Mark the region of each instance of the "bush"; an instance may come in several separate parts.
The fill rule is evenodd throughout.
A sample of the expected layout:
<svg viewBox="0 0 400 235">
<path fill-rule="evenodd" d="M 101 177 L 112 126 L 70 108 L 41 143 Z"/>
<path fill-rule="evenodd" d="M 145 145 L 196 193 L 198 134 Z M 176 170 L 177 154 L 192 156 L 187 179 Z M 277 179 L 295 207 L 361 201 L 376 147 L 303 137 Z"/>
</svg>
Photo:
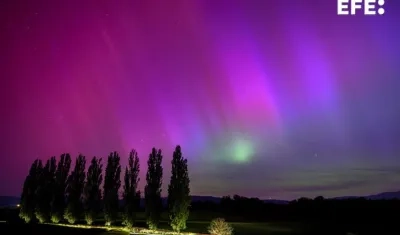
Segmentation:
<svg viewBox="0 0 400 235">
<path fill-rule="evenodd" d="M 25 221 L 25 223 L 30 223 L 31 219 L 32 221 L 32 216 L 27 213 L 25 213 L 21 212 L 19 215 L 19 217 Z"/>
<path fill-rule="evenodd" d="M 73 214 L 73 208 L 71 207 L 67 207 L 64 214 L 64 219 L 65 219 L 69 222 L 67 223 L 73 224 L 77 221 L 78 217 L 77 219 L 74 212 Z"/>
<path fill-rule="evenodd" d="M 170 224 L 173 230 L 174 231 L 179 233 L 182 230 L 186 229 L 186 222 L 188 218 L 189 214 L 189 211 L 185 209 L 181 209 L 175 216 L 170 216 L 171 222 L 170 220 Z M 186 206 L 185 207 L 186 209 Z"/>
<path fill-rule="evenodd" d="M 60 219 L 62 219 L 60 214 L 56 213 L 51 216 L 51 220 L 52 222 L 57 224 L 58 223 L 62 220 Z"/>
<path fill-rule="evenodd" d="M 87 224 L 88 225 L 92 225 L 93 222 L 95 217 L 95 213 L 91 212 L 87 212 L 86 214 L 85 212 L 85 220 Z"/>
<path fill-rule="evenodd" d="M 123 217 L 123 219 L 122 224 L 126 226 L 126 227 L 130 229 L 131 228 L 134 226 L 134 217 L 132 215 L 128 215 L 124 214 Z"/>
<path fill-rule="evenodd" d="M 35 210 L 35 215 L 37 219 L 39 222 L 40 223 L 44 223 L 48 221 L 48 219 L 46 215 L 42 212 L 38 210 L 36 212 Z"/>
<path fill-rule="evenodd" d="M 222 218 L 219 218 L 212 220 L 210 225 L 208 229 L 208 232 L 212 235 L 231 235 L 233 234 L 233 230 L 232 226 L 228 223 Z"/>
<path fill-rule="evenodd" d="M 147 224 L 149 229 L 152 230 L 157 230 L 158 228 L 158 222 L 153 220 L 150 218 L 149 219 L 148 218 L 146 222 Z"/>
</svg>

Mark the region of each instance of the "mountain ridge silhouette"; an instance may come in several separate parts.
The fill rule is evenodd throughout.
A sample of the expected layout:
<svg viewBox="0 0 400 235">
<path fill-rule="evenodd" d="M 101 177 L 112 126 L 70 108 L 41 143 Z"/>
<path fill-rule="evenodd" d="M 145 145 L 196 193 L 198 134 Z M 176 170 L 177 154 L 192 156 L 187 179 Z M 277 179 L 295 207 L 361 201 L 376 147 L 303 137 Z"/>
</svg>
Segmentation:
<svg viewBox="0 0 400 235">
<path fill-rule="evenodd" d="M 341 200 L 352 199 L 363 198 L 371 200 L 383 200 L 400 199 L 400 191 L 393 192 L 384 192 L 367 196 L 345 196 L 330 198 L 325 199 Z M 20 197 L 10 196 L 0 196 L 0 207 L 13 206 L 18 205 L 20 201 Z M 199 196 L 193 195 L 191 197 L 193 202 L 208 201 L 218 203 L 221 201 L 222 197 L 210 196 Z M 279 204 L 286 204 L 293 200 L 266 199 L 260 199 L 266 203 Z M 163 204 L 167 204 L 167 197 L 162 197 Z M 144 200 L 142 199 L 140 204 L 144 205 Z"/>
</svg>

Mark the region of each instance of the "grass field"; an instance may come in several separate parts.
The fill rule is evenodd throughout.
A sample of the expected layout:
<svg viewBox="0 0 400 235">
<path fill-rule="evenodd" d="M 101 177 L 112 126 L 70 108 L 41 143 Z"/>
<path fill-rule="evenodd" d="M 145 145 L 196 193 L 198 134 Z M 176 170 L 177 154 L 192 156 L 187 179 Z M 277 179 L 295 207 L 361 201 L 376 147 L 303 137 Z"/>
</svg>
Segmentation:
<svg viewBox="0 0 400 235">
<path fill-rule="evenodd" d="M 296 234 L 293 224 L 291 228 L 289 227 L 271 223 L 231 223 L 234 229 L 236 235 L 253 235 L 268 234 L 275 235 L 292 234 Z M 209 225 L 209 222 L 205 222 L 199 221 L 200 222 L 192 221 L 187 224 L 188 229 L 184 231 L 196 233 L 204 233 L 204 234 L 208 233 L 207 229 Z M 163 223 L 161 226 L 167 229 L 169 229 L 168 225 Z"/>
<path fill-rule="evenodd" d="M 230 223 L 234 228 L 234 235 L 322 235 L 320 234 L 329 235 L 346 235 L 346 232 L 322 226 L 318 230 L 316 226 L 311 229 L 306 226 L 293 223 Z M 128 235 L 128 233 L 123 231 L 109 231 L 105 229 L 94 229 L 76 228 L 63 226 L 40 224 L 31 225 L 23 224 L 14 224 L 0 223 L 0 230 L 2 235 L 12 234 L 13 235 L 17 234 L 48 235 Z M 209 223 L 205 222 L 188 222 L 188 228 L 185 232 L 201 233 L 206 234 Z M 162 223 L 159 229 L 169 229 L 167 223 Z"/>
<path fill-rule="evenodd" d="M 128 235 L 128 233 L 126 232 L 113 231 L 109 231 L 102 229 L 89 229 L 75 228 L 59 226 L 51 225 L 38 225 L 16 224 L 12 224 L 0 223 L 0 229 L 2 235 L 13 235 L 17 234 L 42 235 Z"/>
<path fill-rule="evenodd" d="M 384 226 L 378 225 L 373 226 L 366 224 L 359 224 L 363 229 L 356 232 L 334 224 L 311 224 L 281 223 L 231 223 L 234 228 L 234 235 L 346 235 L 350 234 L 363 235 L 377 235 L 381 234 L 388 235 L 400 234 L 398 229 L 390 229 Z M 4 222 L 0 222 L 0 233 L 3 235 L 29 234 L 36 235 L 128 235 L 128 232 L 120 231 L 109 231 L 105 229 L 96 229 L 74 228 L 54 225 L 38 224 L 31 225 L 23 224 L 8 224 Z M 205 233 L 207 230 L 208 222 L 189 222 L 187 232 Z M 166 223 L 162 223 L 161 227 L 168 228 Z"/>
<path fill-rule="evenodd" d="M 88 229 L 65 227 L 50 225 L 27 225 L 22 223 L 14 224 L 0 223 L 0 234 L 16 233 L 20 234 L 23 233 L 27 234 L 54 235 L 94 235 L 118 233 L 122 233 L 124 232 L 110 231 L 106 231 L 102 229 Z M 295 234 L 299 234 L 299 228 L 292 223 L 291 224 L 275 223 L 231 223 L 234 229 L 236 235 L 256 235 L 269 234 L 274 235 Z M 190 221 L 187 222 L 187 228 L 184 232 L 189 232 L 207 234 L 208 232 L 208 227 L 212 219 L 221 216 L 216 213 L 193 213 Z M 167 222 L 168 215 L 165 212 L 162 217 L 163 220 L 160 225 L 160 229 L 171 230 L 171 229 Z M 137 222 L 136 226 L 138 227 L 147 228 L 144 218 L 144 214 L 139 214 L 137 218 Z M 102 217 L 100 217 L 95 221 L 95 225 L 104 225 L 104 221 Z M 85 224 L 84 220 L 79 223 Z M 118 221 L 117 226 L 122 222 Z M 17 213 L 13 216 L 16 217 Z"/>
<path fill-rule="evenodd" d="M 230 222 L 234 229 L 234 235 L 323 235 L 346 235 L 350 234 L 363 235 L 377 235 L 381 234 L 388 235 L 400 235 L 400 228 L 396 223 L 388 222 L 384 224 L 376 222 L 360 222 L 350 221 L 347 223 L 312 221 L 307 222 L 279 222 L 257 223 Z M 75 228 L 53 225 L 28 225 L 23 223 L 18 219 L 16 221 L 14 217 L 18 218 L 18 213 L 9 213 L 10 218 L 14 218 L 14 220 L 9 220 L 10 224 L 6 223 L 7 218 L 0 217 L 0 234 L 4 235 L 9 234 L 58 235 L 127 235 L 127 232 L 119 231 L 108 231 L 105 229 L 91 229 Z M 192 220 L 187 222 L 187 228 L 185 232 L 208 234 L 208 227 L 212 218 L 219 216 L 215 214 L 197 214 L 195 218 L 193 215 Z M 172 230 L 164 217 L 159 229 Z M 139 217 L 136 225 L 145 229 L 146 226 L 144 219 Z M 94 225 L 104 225 L 104 221 L 100 216 Z M 84 220 L 80 222 L 84 225 Z M 200 220 L 193 220 L 197 218 Z M 207 220 L 205 217 L 209 217 Z"/>
<path fill-rule="evenodd" d="M 298 224 L 292 223 L 257 223 L 231 222 L 232 228 L 233 226 L 236 235 L 252 235 L 269 234 L 273 235 L 288 234 L 301 234 L 301 228 Z M 191 232 L 195 233 L 208 234 L 208 226 L 210 225 L 210 221 L 187 221 L 187 228 L 184 232 Z M 159 229 L 172 230 L 167 221 L 162 221 L 159 226 Z M 144 220 L 140 220 L 136 222 L 136 226 L 141 227 L 146 227 L 146 224 Z M 102 225 L 104 224 L 104 220 L 98 220 L 96 224 Z"/>
<path fill-rule="evenodd" d="M 22 234 L 55 235 L 127 235 L 127 232 L 119 231 L 108 231 L 104 229 L 93 229 L 75 228 L 53 225 L 37 225 L 15 224 L 0 223 L 0 228 L 1 234 L 5 235 L 10 234 Z M 235 230 L 235 235 L 260 235 L 267 234 L 273 235 L 294 234 L 298 234 L 290 229 L 286 228 L 276 225 L 265 223 L 232 223 Z M 204 222 L 192 222 L 188 224 L 189 229 L 185 232 L 207 233 L 208 223 Z M 162 224 L 161 227 L 167 227 L 167 224 Z"/>
</svg>

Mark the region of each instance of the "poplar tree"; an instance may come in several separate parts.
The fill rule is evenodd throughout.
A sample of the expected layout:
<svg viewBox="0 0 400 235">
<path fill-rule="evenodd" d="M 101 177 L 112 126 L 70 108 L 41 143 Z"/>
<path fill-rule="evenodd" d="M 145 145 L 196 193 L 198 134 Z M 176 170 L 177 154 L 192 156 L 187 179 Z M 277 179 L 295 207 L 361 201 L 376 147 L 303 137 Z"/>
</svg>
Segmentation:
<svg viewBox="0 0 400 235">
<path fill-rule="evenodd" d="M 170 183 L 168 187 L 168 205 L 169 213 L 170 225 L 174 231 L 180 232 L 182 230 L 186 229 L 186 222 L 189 216 L 190 198 L 190 191 L 189 184 L 190 182 L 188 172 L 187 159 L 183 158 L 180 145 L 177 145 L 173 154 L 171 176 Z"/>
<path fill-rule="evenodd" d="M 102 160 L 101 158 L 93 157 L 90 165 L 88 169 L 84 188 L 83 193 L 83 198 L 85 214 L 85 220 L 88 225 L 91 225 L 97 216 L 100 212 L 101 208 L 101 189 L 100 187 L 103 179 L 102 168 L 103 170 Z"/>
<path fill-rule="evenodd" d="M 130 153 L 128 160 L 128 165 L 125 170 L 124 181 L 124 192 L 123 196 L 124 202 L 124 207 L 125 209 L 123 217 L 123 224 L 130 228 L 134 226 L 136 216 L 136 212 L 138 211 L 140 204 L 140 191 L 137 190 L 138 187 L 140 166 L 139 159 L 137 152 L 138 151 L 132 150 Z"/>
<path fill-rule="evenodd" d="M 42 161 L 38 159 L 35 159 L 30 168 L 29 173 L 26 177 L 23 187 L 20 204 L 20 211 L 19 216 L 27 223 L 31 222 L 35 217 L 35 211 L 37 200 L 36 195 L 37 187 L 38 189 L 39 178 L 42 173 L 43 168 Z"/>
<path fill-rule="evenodd" d="M 151 153 L 147 162 L 148 166 L 146 177 L 146 181 L 147 183 L 145 187 L 145 202 L 146 222 L 150 229 L 157 229 L 160 221 L 162 209 L 161 192 L 162 181 L 163 173 L 163 169 L 161 165 L 162 163 L 162 155 L 161 150 L 157 151 L 154 147 Z"/>
<path fill-rule="evenodd" d="M 55 181 L 53 189 L 54 193 L 53 192 L 53 197 L 51 203 L 51 219 L 53 223 L 58 223 L 63 218 L 63 214 L 66 206 L 65 199 L 65 194 L 67 185 L 67 181 L 71 165 L 71 158 L 69 154 L 62 154 L 58 163 L 56 172 L 55 173 Z"/>
<path fill-rule="evenodd" d="M 69 223 L 74 224 L 79 218 L 82 212 L 82 205 L 81 198 L 85 180 L 85 169 L 86 161 L 85 156 L 80 154 L 76 160 L 75 163 L 74 169 L 69 176 L 67 182 L 66 194 L 67 198 L 67 206 L 64 215 L 64 217 Z"/>
<path fill-rule="evenodd" d="M 35 214 L 40 223 L 44 223 L 49 221 L 51 216 L 51 202 L 53 198 L 54 193 L 55 179 L 55 174 L 57 166 L 56 159 L 55 157 L 50 157 L 52 158 L 48 159 L 38 179 L 38 187 L 36 192 L 37 200 Z"/>
<path fill-rule="evenodd" d="M 108 160 L 105 172 L 104 187 L 104 197 L 103 195 L 104 203 L 104 211 L 105 225 L 109 226 L 116 222 L 118 216 L 119 204 L 119 197 L 118 193 L 121 185 L 120 175 L 121 173 L 120 158 L 117 152 L 113 152 L 108 156 Z"/>
</svg>

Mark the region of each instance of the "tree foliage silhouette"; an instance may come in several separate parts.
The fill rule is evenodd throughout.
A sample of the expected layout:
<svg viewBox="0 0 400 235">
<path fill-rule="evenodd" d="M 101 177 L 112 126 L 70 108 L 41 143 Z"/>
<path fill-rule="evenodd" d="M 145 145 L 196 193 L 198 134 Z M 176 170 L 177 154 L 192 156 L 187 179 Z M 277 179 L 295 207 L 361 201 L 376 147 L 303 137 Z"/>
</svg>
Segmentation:
<svg viewBox="0 0 400 235">
<path fill-rule="evenodd" d="M 42 173 L 43 168 L 41 160 L 37 159 L 32 163 L 29 172 L 24 182 L 22 196 L 21 194 L 20 211 L 19 216 L 27 223 L 31 222 L 35 217 L 35 210 L 37 201 L 36 194 L 37 189 L 39 185 L 39 178 Z"/>
<path fill-rule="evenodd" d="M 124 203 L 125 210 L 123 216 L 123 223 L 128 227 L 132 227 L 135 222 L 136 214 L 134 214 L 138 211 L 140 204 L 140 191 L 138 191 L 138 187 L 140 166 L 138 155 L 136 150 L 131 150 L 128 160 L 128 165 L 125 170 L 124 181 L 124 191 L 123 195 Z"/>
<path fill-rule="evenodd" d="M 85 183 L 83 193 L 83 198 L 85 214 L 85 219 L 87 224 L 91 225 L 97 216 L 100 212 L 101 208 L 101 191 L 100 187 L 103 179 L 102 169 L 103 171 L 102 159 L 100 158 L 93 157 L 90 165 L 88 169 Z"/>
<path fill-rule="evenodd" d="M 79 218 L 82 212 L 82 207 L 81 198 L 85 180 L 85 169 L 86 161 L 85 156 L 80 154 L 76 160 L 75 163 L 74 169 L 69 176 L 67 182 L 67 190 L 66 188 L 67 196 L 67 206 L 64 215 L 64 217 L 69 223 L 74 224 Z"/>
<path fill-rule="evenodd" d="M 37 194 L 37 201 L 35 213 L 36 217 L 40 223 L 48 222 L 50 220 L 51 212 L 51 202 L 53 198 L 54 193 L 55 179 L 55 173 L 57 168 L 56 157 L 52 157 L 48 159 L 39 177 L 39 185 L 36 192 Z"/>
<path fill-rule="evenodd" d="M 189 197 L 190 192 L 189 183 L 190 182 L 188 172 L 187 159 L 182 157 L 181 147 L 178 145 L 175 149 L 173 154 L 171 176 L 170 183 L 168 187 L 168 207 L 169 211 L 170 225 L 174 231 L 180 232 L 181 230 L 186 229 L 186 222 L 189 216 L 190 196 Z"/>
<path fill-rule="evenodd" d="M 146 181 L 147 183 L 145 187 L 145 202 L 146 222 L 150 229 L 157 229 L 160 221 L 161 213 L 162 209 L 161 192 L 162 181 L 163 173 L 163 169 L 161 165 L 162 163 L 162 154 L 161 150 L 156 151 L 154 147 L 151 153 L 147 162 L 148 166 L 146 177 Z"/>
<path fill-rule="evenodd" d="M 105 222 L 107 226 L 111 225 L 116 221 L 118 216 L 119 202 L 119 197 L 118 193 L 121 185 L 120 175 L 121 173 L 120 158 L 117 152 L 113 152 L 108 156 L 108 160 L 105 172 L 104 189 L 104 197 L 103 195 L 104 203 L 104 212 Z"/>
<path fill-rule="evenodd" d="M 58 223 L 62 219 L 65 208 L 65 193 L 67 185 L 67 181 L 71 165 L 71 158 L 69 154 L 62 154 L 60 157 L 55 174 L 55 180 L 53 190 L 54 191 L 53 196 L 51 203 L 51 219 L 53 223 Z"/>
</svg>

